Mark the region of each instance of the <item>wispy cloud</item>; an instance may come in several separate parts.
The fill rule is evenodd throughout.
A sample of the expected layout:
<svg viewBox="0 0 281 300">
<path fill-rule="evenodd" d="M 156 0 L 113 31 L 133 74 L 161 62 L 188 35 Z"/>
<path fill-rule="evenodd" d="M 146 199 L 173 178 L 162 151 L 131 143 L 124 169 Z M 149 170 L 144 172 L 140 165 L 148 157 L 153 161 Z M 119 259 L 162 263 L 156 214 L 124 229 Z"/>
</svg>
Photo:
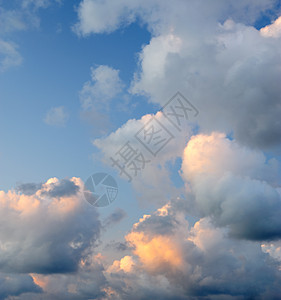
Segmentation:
<svg viewBox="0 0 281 300">
<path fill-rule="evenodd" d="M 49 125 L 53 126 L 64 127 L 66 124 L 69 118 L 69 114 L 67 113 L 65 108 L 62 106 L 58 106 L 60 107 L 54 107 L 49 110 L 46 114 L 45 119 L 44 117 L 44 122 Z"/>
<path fill-rule="evenodd" d="M 15 66 L 19 66 L 22 62 L 22 57 L 18 51 L 17 49 L 17 45 L 12 42 L 9 41 L 9 42 L 2 39 L 0 39 L 0 71 L 3 72 L 10 68 Z"/>
</svg>

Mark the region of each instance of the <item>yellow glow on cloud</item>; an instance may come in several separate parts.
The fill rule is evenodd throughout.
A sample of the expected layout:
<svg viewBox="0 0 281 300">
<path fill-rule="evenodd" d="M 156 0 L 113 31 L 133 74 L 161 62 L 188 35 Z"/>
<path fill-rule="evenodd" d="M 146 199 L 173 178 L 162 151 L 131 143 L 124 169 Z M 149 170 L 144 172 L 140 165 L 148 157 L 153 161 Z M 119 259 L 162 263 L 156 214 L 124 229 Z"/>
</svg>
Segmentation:
<svg viewBox="0 0 281 300">
<path fill-rule="evenodd" d="M 48 281 L 48 280 L 47 276 L 32 273 L 32 274 L 29 275 L 32 277 L 32 278 L 35 284 L 42 288 L 45 292 L 47 287 Z"/>
<path fill-rule="evenodd" d="M 136 229 L 140 223 L 144 222 L 145 220 L 151 217 L 151 215 L 143 215 L 143 217 L 139 219 L 139 222 L 135 223 L 133 226 L 134 229 Z"/>
<path fill-rule="evenodd" d="M 140 260 L 147 269 L 152 271 L 158 269 L 167 264 L 173 268 L 179 268 L 182 263 L 182 256 L 181 252 L 177 247 L 176 243 L 168 236 L 162 236 L 158 235 L 151 238 L 149 238 L 142 232 L 131 232 L 125 237 L 128 242 L 135 247 L 134 254 L 138 256 Z"/>
<path fill-rule="evenodd" d="M 229 160 L 229 148 L 228 146 L 229 142 L 225 138 L 225 134 L 215 132 L 210 135 L 204 135 L 202 134 L 192 137 L 184 151 L 183 157 L 184 161 L 182 165 L 183 172 L 190 175 L 204 173 L 216 173 L 224 164 L 224 162 Z M 222 166 L 218 165 L 218 161 L 218 156 Z"/>
<path fill-rule="evenodd" d="M 168 209 L 169 209 L 171 205 L 169 203 L 165 205 L 157 210 L 157 214 L 160 216 L 167 216 L 168 214 Z"/>
<path fill-rule="evenodd" d="M 40 205 L 40 201 L 35 197 L 34 196 L 18 195 L 13 192 L 9 191 L 8 194 L 10 201 L 9 206 L 15 210 L 20 212 L 24 214 L 28 214 L 36 212 Z"/>
<path fill-rule="evenodd" d="M 262 36 L 267 37 L 275 37 L 273 38 L 281 37 L 281 15 L 279 18 L 275 20 L 273 24 L 269 25 L 266 26 L 260 29 L 260 32 Z"/>
<path fill-rule="evenodd" d="M 123 271 L 126 273 L 128 273 L 132 271 L 133 267 L 135 264 L 133 258 L 130 256 L 124 256 L 120 261 L 116 260 L 113 263 L 107 270 L 107 272 L 117 272 L 122 270 Z"/>
</svg>

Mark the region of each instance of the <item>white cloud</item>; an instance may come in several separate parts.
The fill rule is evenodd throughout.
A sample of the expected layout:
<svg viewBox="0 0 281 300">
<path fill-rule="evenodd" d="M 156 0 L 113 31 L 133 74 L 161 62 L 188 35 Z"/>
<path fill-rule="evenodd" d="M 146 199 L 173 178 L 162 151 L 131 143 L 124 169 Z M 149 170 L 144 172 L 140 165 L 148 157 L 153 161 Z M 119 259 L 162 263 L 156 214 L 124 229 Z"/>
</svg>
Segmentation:
<svg viewBox="0 0 281 300">
<path fill-rule="evenodd" d="M 149 30 L 155 33 L 171 28 L 172 22 L 182 22 L 184 17 L 186 22 L 191 25 L 194 30 L 194 23 L 202 23 L 202 19 L 206 24 L 212 22 L 216 19 L 225 19 L 225 15 L 230 15 L 231 17 L 240 21 L 253 22 L 260 16 L 261 12 L 272 8 L 275 2 L 274 0 L 267 1 L 261 0 L 256 1 L 252 0 L 245 1 L 241 0 L 233 2 L 216 0 L 209 3 L 203 0 L 188 0 L 190 1 L 181 0 L 173 1 L 173 3 L 159 0 L 150 1 L 146 0 L 141 2 L 134 0 L 125 0 L 117 1 L 107 0 L 102 2 L 95 0 L 82 0 L 78 8 L 78 21 L 75 27 L 76 32 L 83 35 L 87 35 L 93 33 L 98 33 L 111 32 L 123 25 L 128 25 L 138 17 L 148 24 Z"/>
<path fill-rule="evenodd" d="M 12 67 L 20 65 L 22 62 L 22 58 L 20 54 L 17 49 L 18 48 L 17 44 L 10 40 L 9 35 L 14 32 L 26 30 L 30 28 L 38 28 L 40 25 L 40 20 L 37 14 L 37 9 L 42 8 L 47 8 L 52 2 L 61 3 L 61 0 L 25 0 L 15 4 L 13 9 L 6 9 L 0 6 L 0 72 L 6 71 L 8 69 Z"/>
<path fill-rule="evenodd" d="M 96 68 L 91 68 L 91 80 L 85 83 L 80 93 L 80 99 L 83 109 L 94 109 L 92 108 L 98 109 L 102 107 L 108 107 L 110 101 L 114 99 L 117 95 L 121 93 L 124 85 L 121 80 L 119 76 L 119 70 L 117 70 L 105 65 L 101 65 Z"/>
<path fill-rule="evenodd" d="M 46 8 L 54 2 L 59 4 L 62 3 L 63 0 L 23 0 L 22 3 L 22 7 L 25 9 L 31 6 L 36 9 L 42 8 Z"/>
<path fill-rule="evenodd" d="M 281 182 L 278 179 L 278 166 L 276 161 L 266 161 L 262 153 L 239 146 L 235 141 L 231 141 L 221 134 L 214 133 L 210 136 L 204 135 L 200 135 L 193 137 L 187 146 L 184 152 L 182 168 L 183 172 L 183 177 L 190 186 L 191 190 L 195 197 L 195 204 L 199 209 L 201 216 L 209 216 L 216 226 L 225 227 L 229 228 L 229 234 L 234 237 L 238 238 L 254 240 L 272 240 L 281 238 L 281 233 L 280 229 L 281 223 L 279 216 L 281 213 L 281 198 L 275 186 Z"/>
<path fill-rule="evenodd" d="M 22 58 L 18 51 L 17 50 L 17 46 L 12 42 L 10 42 L 0 39 L 0 71 L 3 72 L 12 67 L 20 65 L 22 62 Z"/>
<path fill-rule="evenodd" d="M 84 84 L 79 94 L 80 101 L 82 109 L 81 114 L 82 119 L 94 126 L 92 131 L 95 135 L 106 134 L 113 125 L 110 119 L 109 112 L 114 111 L 117 107 L 126 108 L 125 104 L 127 100 L 123 92 L 124 84 L 119 76 L 119 71 L 111 67 L 105 65 L 101 65 L 91 69 L 91 79 Z"/>
<path fill-rule="evenodd" d="M 279 65 L 281 56 L 279 43 L 262 37 L 256 29 L 229 21 L 223 25 L 215 24 L 206 29 L 207 24 L 198 24 L 198 28 L 179 18 L 170 25 L 174 26 L 173 35 L 181 40 L 181 46 L 178 51 L 167 55 L 165 47 L 159 47 L 152 41 L 164 39 L 166 32 L 151 40 L 150 44 L 144 47 L 140 56 L 141 70 L 132 83 L 132 92 L 149 94 L 153 101 L 162 104 L 166 95 L 173 91 L 180 90 L 199 109 L 200 113 L 198 120 L 202 130 L 206 132 L 213 130 L 222 130 L 232 134 L 240 141 L 251 146 L 265 148 L 280 144 L 281 140 L 280 127 L 280 87 L 277 83 L 277 78 L 281 77 Z M 154 61 L 155 55 L 166 58 L 156 74 Z M 194 26 L 196 30 L 196 36 L 193 30 Z"/>
<path fill-rule="evenodd" d="M 79 22 L 74 26 L 74 30 L 79 34 L 86 35 L 92 33 L 92 32 L 97 33 L 110 32 L 114 30 L 118 27 L 121 22 L 129 23 L 134 20 L 134 16 L 130 12 L 130 8 L 125 6 L 126 1 L 106 1 L 102 3 L 97 1 L 85 0 L 80 3 L 78 10 Z"/>
<path fill-rule="evenodd" d="M 58 106 L 60 107 L 54 107 L 49 110 L 46 115 L 44 119 L 44 122 L 49 125 L 56 126 L 65 126 L 69 116 L 64 107 L 62 106 Z"/>
<path fill-rule="evenodd" d="M 179 90 L 200 110 L 199 123 L 204 132 L 219 130 L 234 134 L 235 138 L 247 145 L 263 148 L 273 147 L 280 144 L 281 140 L 280 126 L 280 86 L 277 78 L 281 78 L 280 67 L 281 56 L 279 39 L 265 39 L 258 30 L 251 26 L 261 15 L 270 9 L 274 10 L 275 1 L 252 0 L 231 2 L 227 1 L 186 1 L 178 0 L 173 2 L 163 1 L 144 1 L 140 2 L 123 0 L 118 2 L 110 1 L 99 2 L 94 0 L 86 0 L 81 2 L 78 11 L 79 19 L 78 26 L 80 34 L 100 33 L 114 30 L 123 24 L 129 23 L 136 17 L 146 23 L 152 35 L 150 43 L 143 48 L 140 54 L 140 67 L 136 74 L 131 86 L 131 92 L 149 95 L 151 100 L 162 105 L 168 96 Z M 279 22 L 277 21 L 267 29 L 276 32 Z M 103 18 L 96 18 L 100 12 Z M 106 13 L 111 17 L 105 18 Z"/>
<path fill-rule="evenodd" d="M 176 159 L 181 157 L 185 147 L 186 143 L 192 135 L 193 128 L 192 123 L 187 122 L 182 128 L 181 132 L 177 131 L 162 114 L 162 111 L 154 115 L 146 115 L 138 120 L 133 119 L 129 120 L 120 128 L 106 137 L 93 140 L 93 143 L 102 153 L 104 157 L 104 162 L 109 165 L 114 164 L 111 158 L 119 160 L 121 165 L 124 163 L 116 153 L 128 142 L 130 147 L 142 154 L 145 162 L 143 165 L 141 158 L 139 162 L 135 165 L 139 169 L 136 174 L 133 167 L 126 167 L 125 170 L 128 174 L 123 173 L 116 165 L 114 168 L 126 181 L 132 179 L 132 184 L 138 195 L 144 202 L 163 203 L 167 197 L 176 197 L 181 192 L 173 186 L 167 164 L 168 162 L 172 164 Z M 164 126 L 163 133 L 167 129 L 172 135 L 171 140 L 164 146 L 160 150 L 155 157 L 137 140 L 135 136 L 140 129 L 150 127 L 145 127 L 150 121 L 155 119 Z M 160 129 L 155 127 L 155 131 Z"/>
<path fill-rule="evenodd" d="M 22 30 L 26 29 L 26 26 L 25 21 L 23 17 L 23 14 L 18 11 L 14 10 L 4 10 L 4 9 L 0 7 L 1 18 L 0 19 L 0 31 L 2 34 L 14 31 Z"/>
<path fill-rule="evenodd" d="M 146 90 L 153 90 L 153 86 L 156 81 L 161 81 L 165 73 L 167 57 L 172 54 L 180 52 L 182 42 L 180 38 L 172 34 L 167 34 L 169 35 L 155 37 L 151 39 L 149 45 L 145 46 L 140 56 L 142 70 L 139 76 L 141 77 L 134 81 L 131 90 L 132 93 L 142 93 L 144 90 L 143 86 L 150 87 Z M 146 58 L 149 57 L 149 59 Z"/>
</svg>

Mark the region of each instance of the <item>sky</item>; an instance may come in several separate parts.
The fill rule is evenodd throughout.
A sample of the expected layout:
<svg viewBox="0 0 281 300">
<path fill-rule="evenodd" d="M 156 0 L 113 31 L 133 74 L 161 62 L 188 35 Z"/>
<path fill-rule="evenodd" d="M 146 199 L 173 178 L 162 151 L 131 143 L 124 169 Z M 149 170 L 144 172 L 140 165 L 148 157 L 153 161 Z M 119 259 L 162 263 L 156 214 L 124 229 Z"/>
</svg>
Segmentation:
<svg viewBox="0 0 281 300">
<path fill-rule="evenodd" d="M 103 0 L 0 0 L 0 299 L 19 300 L 31 299 L 164 300 L 223 299 L 281 299 L 281 97 L 281 0 L 173 0 Z M 103 206 L 99 200 L 101 195 L 106 195 L 107 202 Z M 89 192 L 88 178 L 96 184 Z M 93 195 L 94 205 L 84 194 Z"/>
</svg>

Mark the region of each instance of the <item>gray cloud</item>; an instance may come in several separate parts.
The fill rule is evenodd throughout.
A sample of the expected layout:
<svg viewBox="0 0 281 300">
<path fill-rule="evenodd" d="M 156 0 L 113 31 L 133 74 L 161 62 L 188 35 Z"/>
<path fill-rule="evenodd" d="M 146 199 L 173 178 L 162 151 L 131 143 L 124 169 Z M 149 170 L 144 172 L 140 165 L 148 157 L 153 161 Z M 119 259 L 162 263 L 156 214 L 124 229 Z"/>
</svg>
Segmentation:
<svg viewBox="0 0 281 300">
<path fill-rule="evenodd" d="M 33 279 L 30 275 L 20 274 L 8 274 L 0 273 L 0 299 L 9 299 L 9 296 L 18 296 L 24 293 L 33 292 L 31 293 L 36 293 L 38 298 L 38 293 L 42 293 L 42 289 L 34 283 Z"/>
<path fill-rule="evenodd" d="M 63 179 L 57 183 L 55 183 L 51 184 L 51 186 L 49 190 L 45 191 L 42 192 L 42 195 L 44 195 L 52 197 L 62 197 L 76 195 L 79 190 L 79 186 L 77 185 L 72 181 L 68 179 Z"/>
<path fill-rule="evenodd" d="M 207 217 L 196 222 L 194 226 L 189 226 L 180 207 L 182 207 L 181 202 L 187 200 L 174 200 L 151 215 L 140 220 L 133 228 L 127 238 L 133 247 L 135 264 L 130 271 L 117 270 L 107 276 L 111 288 L 117 293 L 113 296 L 107 295 L 109 299 L 130 299 L 133 294 L 135 299 L 150 299 L 151 295 L 157 299 L 246 299 L 251 298 L 266 299 L 269 295 L 276 298 L 281 289 L 277 287 L 280 276 L 277 263 L 261 250 L 260 244 L 242 240 L 238 241 L 227 236 L 227 230 L 216 228 Z M 167 220 L 167 216 L 173 219 L 173 223 L 177 230 L 173 232 L 164 232 L 160 230 L 155 230 L 157 222 L 160 228 L 165 221 L 160 218 Z M 156 287 L 153 291 L 152 286 Z"/>
<path fill-rule="evenodd" d="M 183 177 L 189 184 L 195 199 L 193 203 L 198 209 L 201 217 L 210 216 L 215 226 L 228 227 L 230 235 L 237 238 L 253 240 L 272 240 L 281 238 L 281 197 L 279 191 L 275 186 L 278 181 L 278 168 L 274 169 L 274 165 L 267 161 L 262 153 L 242 146 L 235 141 L 231 141 L 221 134 L 214 133 L 211 135 L 200 135 L 193 137 L 187 146 L 184 153 L 182 169 L 183 169 Z M 268 176 L 268 174 L 275 175 L 275 180 L 273 176 Z"/>
<path fill-rule="evenodd" d="M 140 2 L 124 0 L 113 5 L 109 0 L 99 4 L 96 0 L 81 2 L 78 11 L 79 21 L 76 28 L 80 34 L 100 33 L 113 31 L 120 26 L 133 22 L 138 16 L 147 25 L 152 34 L 149 45 L 144 46 L 139 56 L 140 67 L 132 80 L 131 93 L 151 96 L 149 100 L 162 105 L 179 89 L 200 111 L 198 119 L 201 130 L 208 132 L 215 130 L 220 130 L 234 134 L 235 138 L 247 145 L 264 149 L 271 148 L 281 143 L 280 118 L 281 111 L 280 104 L 281 89 L 277 79 L 281 77 L 280 70 L 280 39 L 266 36 L 252 26 L 264 14 L 277 18 L 278 12 L 277 1 L 223 1 L 185 1 L 179 0 L 175 2 L 146 1 Z M 112 16 L 109 18 L 101 18 L 104 14 Z"/>
<path fill-rule="evenodd" d="M 113 225 L 122 221 L 127 215 L 127 214 L 124 210 L 120 208 L 116 208 L 104 221 L 104 225 L 105 227 Z"/>
<path fill-rule="evenodd" d="M 53 273 L 64 273 L 76 271 L 82 259 L 95 244 L 99 236 L 101 224 L 98 218 L 98 214 L 94 208 L 87 205 L 83 198 L 81 192 L 77 193 L 82 184 L 79 179 L 63 180 L 51 179 L 46 183 L 34 194 L 29 196 L 15 193 L 7 194 L 2 193 L 0 196 L 2 200 L 0 210 L 1 222 L 0 238 L 1 242 L 0 263 L 0 270 L 3 272 L 38 273 L 46 274 Z M 61 197 L 58 202 L 57 197 Z"/>
<path fill-rule="evenodd" d="M 26 195 L 32 195 L 36 193 L 37 191 L 41 189 L 42 185 L 43 184 L 31 183 L 23 183 L 25 184 L 21 184 L 16 187 L 16 191 L 17 191 Z"/>
</svg>

